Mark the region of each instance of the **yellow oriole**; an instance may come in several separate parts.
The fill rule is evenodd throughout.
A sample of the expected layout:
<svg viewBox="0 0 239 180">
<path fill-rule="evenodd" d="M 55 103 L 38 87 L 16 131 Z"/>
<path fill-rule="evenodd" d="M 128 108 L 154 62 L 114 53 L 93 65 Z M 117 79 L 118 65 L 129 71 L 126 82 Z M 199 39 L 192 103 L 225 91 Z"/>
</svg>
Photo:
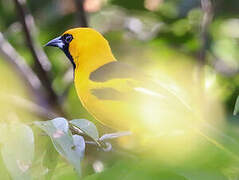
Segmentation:
<svg viewBox="0 0 239 180">
<path fill-rule="evenodd" d="M 175 130 L 188 128 L 194 129 L 191 123 L 195 123 L 195 116 L 190 106 L 181 99 L 173 92 L 158 82 L 154 82 L 151 78 L 132 66 L 119 62 L 115 59 L 107 40 L 98 32 L 91 28 L 76 28 L 66 31 L 60 36 L 48 42 L 45 46 L 52 46 L 59 47 L 66 55 L 71 62 L 74 68 L 74 81 L 78 96 L 86 109 L 98 120 L 104 124 L 118 130 L 130 130 L 137 133 L 149 132 L 156 137 L 162 133 Z M 212 139 L 205 135 L 199 130 L 197 134 L 201 135 L 221 149 L 227 150 L 222 146 Z"/>
<path fill-rule="evenodd" d="M 180 125 L 184 126 L 186 125 L 179 121 L 175 121 L 180 115 L 182 116 L 189 112 L 184 103 L 171 92 L 157 83 L 153 82 L 148 76 L 131 66 L 117 61 L 113 55 L 107 40 L 98 32 L 90 28 L 75 28 L 67 31 L 61 36 L 49 41 L 45 46 L 54 46 L 62 49 L 71 62 L 74 68 L 74 81 L 78 96 L 86 109 L 98 120 L 104 124 L 118 130 L 142 130 L 141 127 L 146 128 L 150 128 L 154 127 L 156 131 L 162 127 L 167 130 Z"/>
</svg>

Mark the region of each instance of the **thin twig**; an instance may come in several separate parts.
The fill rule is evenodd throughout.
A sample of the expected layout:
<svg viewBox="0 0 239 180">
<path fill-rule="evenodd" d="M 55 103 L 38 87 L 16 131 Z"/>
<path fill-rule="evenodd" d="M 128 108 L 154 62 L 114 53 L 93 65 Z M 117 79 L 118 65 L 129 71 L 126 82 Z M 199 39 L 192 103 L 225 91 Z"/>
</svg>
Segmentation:
<svg viewBox="0 0 239 180">
<path fill-rule="evenodd" d="M 132 135 L 132 132 L 128 131 L 124 131 L 122 132 L 113 133 L 109 134 L 105 134 L 100 137 L 99 140 L 102 141 L 109 139 L 113 139 L 118 138 L 123 136 L 127 136 Z"/>
<path fill-rule="evenodd" d="M 75 0 L 75 2 L 77 9 L 77 14 L 76 12 L 77 17 L 77 21 L 78 21 L 80 26 L 83 27 L 88 27 L 88 24 L 85 11 L 84 8 L 84 0 Z"/>
</svg>

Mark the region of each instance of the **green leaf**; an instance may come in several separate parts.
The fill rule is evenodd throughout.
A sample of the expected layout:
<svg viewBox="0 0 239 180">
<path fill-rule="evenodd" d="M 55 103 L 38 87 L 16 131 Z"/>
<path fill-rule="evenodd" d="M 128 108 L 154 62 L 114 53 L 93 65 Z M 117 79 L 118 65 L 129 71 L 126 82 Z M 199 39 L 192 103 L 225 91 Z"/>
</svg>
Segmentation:
<svg viewBox="0 0 239 180">
<path fill-rule="evenodd" d="M 71 132 L 69 130 L 69 126 L 67 120 L 63 118 L 55 118 L 55 119 L 48 121 L 36 122 L 34 123 L 47 133 L 50 137 L 55 148 L 58 152 L 60 154 L 68 160 L 74 167 L 79 175 L 81 175 L 81 161 L 84 155 L 85 145 L 85 143 L 83 137 L 76 135 L 72 136 Z"/>
<path fill-rule="evenodd" d="M 237 115 L 239 111 L 239 97 L 238 95 L 235 105 L 233 115 Z"/>
<path fill-rule="evenodd" d="M 74 146 L 72 148 L 79 156 L 81 159 L 82 160 L 84 156 L 85 150 L 85 142 L 83 137 L 78 135 L 73 135 L 73 140 Z"/>
<path fill-rule="evenodd" d="M 96 127 L 91 121 L 84 119 L 73 119 L 75 120 L 71 120 L 70 123 L 75 126 L 81 130 L 87 135 L 93 139 L 95 141 L 96 141 L 100 138 L 99 137 L 98 131 Z"/>
<path fill-rule="evenodd" d="M 4 124 L 6 125 L 3 126 L 7 126 L 7 129 L 4 134 L 2 131 L 0 135 L 6 138 L 3 138 L 1 152 L 3 160 L 13 180 L 14 179 L 25 179 L 23 180 L 31 179 L 30 171 L 32 163 L 34 156 L 34 138 L 32 130 L 30 127 L 20 123 L 13 123 L 9 125 Z"/>
</svg>

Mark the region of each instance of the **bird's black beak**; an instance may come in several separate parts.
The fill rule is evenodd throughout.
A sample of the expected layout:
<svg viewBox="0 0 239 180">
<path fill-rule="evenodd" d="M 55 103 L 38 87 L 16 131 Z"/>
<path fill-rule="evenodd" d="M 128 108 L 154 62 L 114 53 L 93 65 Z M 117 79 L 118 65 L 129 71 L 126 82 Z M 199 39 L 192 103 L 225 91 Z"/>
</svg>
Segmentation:
<svg viewBox="0 0 239 180">
<path fill-rule="evenodd" d="M 64 45 L 64 42 L 63 42 L 61 37 L 62 36 L 58 37 L 48 42 L 45 46 L 49 46 L 58 47 L 61 49 L 63 49 Z"/>
</svg>

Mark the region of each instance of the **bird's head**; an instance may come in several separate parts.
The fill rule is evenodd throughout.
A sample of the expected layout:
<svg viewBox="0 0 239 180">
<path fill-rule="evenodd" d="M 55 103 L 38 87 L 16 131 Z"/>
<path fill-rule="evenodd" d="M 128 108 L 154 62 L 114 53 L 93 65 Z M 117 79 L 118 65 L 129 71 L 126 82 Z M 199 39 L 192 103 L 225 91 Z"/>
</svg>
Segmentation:
<svg viewBox="0 0 239 180">
<path fill-rule="evenodd" d="M 102 60 L 105 58 L 109 60 L 110 59 L 114 60 L 116 58 L 114 58 L 107 40 L 98 32 L 95 30 L 91 28 L 74 28 L 69 30 L 65 32 L 60 36 L 50 41 L 45 45 L 48 46 L 52 46 L 57 47 L 64 51 L 64 52 L 71 62 L 75 69 L 79 64 L 92 63 L 97 63 L 92 61 Z"/>
</svg>

